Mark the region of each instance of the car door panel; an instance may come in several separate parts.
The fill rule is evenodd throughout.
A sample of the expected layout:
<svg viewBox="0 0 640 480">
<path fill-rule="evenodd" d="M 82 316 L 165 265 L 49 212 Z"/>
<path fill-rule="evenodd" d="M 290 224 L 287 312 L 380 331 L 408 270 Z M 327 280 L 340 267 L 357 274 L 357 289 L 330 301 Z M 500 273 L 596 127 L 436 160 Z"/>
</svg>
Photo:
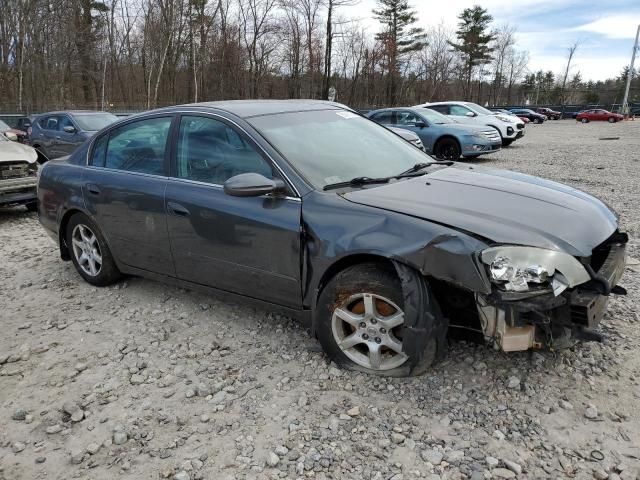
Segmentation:
<svg viewBox="0 0 640 480">
<path fill-rule="evenodd" d="M 87 208 L 94 217 L 105 236 L 116 259 L 129 266 L 167 275 L 175 275 L 168 239 L 166 214 L 164 203 L 164 193 L 166 186 L 166 178 L 130 172 L 96 168 L 88 168 L 85 177 L 83 194 Z"/>
<path fill-rule="evenodd" d="M 300 271 L 300 226 L 301 202 L 297 199 L 279 198 L 268 196 L 248 198 L 228 196 L 220 187 L 170 178 L 166 192 L 169 235 L 175 263 L 176 275 L 181 279 L 287 306 L 299 306 L 301 302 Z M 175 206 L 184 209 L 184 213 L 175 212 Z"/>
<path fill-rule="evenodd" d="M 301 199 L 284 196 L 236 197 L 225 194 L 222 185 L 225 180 L 240 173 L 254 172 L 272 177 L 275 169 L 259 150 L 256 144 L 222 118 L 193 115 L 184 115 L 180 121 L 172 167 L 175 178 L 169 179 L 165 195 L 169 236 L 178 278 L 286 306 L 301 306 L 300 274 L 301 270 Z"/>
</svg>

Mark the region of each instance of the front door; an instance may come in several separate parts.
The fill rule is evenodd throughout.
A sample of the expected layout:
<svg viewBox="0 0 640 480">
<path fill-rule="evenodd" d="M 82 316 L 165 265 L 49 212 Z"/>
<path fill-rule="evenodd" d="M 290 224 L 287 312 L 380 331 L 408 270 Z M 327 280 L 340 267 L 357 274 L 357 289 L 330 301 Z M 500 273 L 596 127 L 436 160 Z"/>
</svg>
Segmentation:
<svg viewBox="0 0 640 480">
<path fill-rule="evenodd" d="M 421 140 L 427 152 L 432 153 L 432 148 L 435 139 L 433 132 L 433 128 L 430 128 L 428 122 L 424 119 L 420 117 L 415 113 L 410 111 L 397 111 L 396 114 L 394 127 L 406 129 L 411 131 L 417 135 Z M 422 126 L 417 126 L 420 124 L 425 124 Z"/>
<path fill-rule="evenodd" d="M 222 186 L 226 180 L 238 174 L 253 172 L 272 178 L 278 174 L 271 162 L 247 136 L 219 117 L 190 115 L 183 115 L 180 120 L 171 178 L 168 183 L 165 196 L 170 240 L 177 277 L 188 281 L 291 307 L 301 306 L 301 250 L 301 199 L 292 197 L 275 197 L 267 195 L 259 197 L 234 197 L 226 194 Z"/>
<path fill-rule="evenodd" d="M 171 276 L 175 274 L 170 250 L 164 201 L 164 194 L 167 182 L 168 162 L 168 151 L 167 146 L 172 116 L 161 116 L 130 122 L 97 138 L 90 153 L 90 165 L 85 172 L 83 180 L 83 196 L 88 210 L 95 219 L 116 259 L 127 265 L 149 271 Z"/>
<path fill-rule="evenodd" d="M 56 150 L 58 155 L 61 156 L 70 155 L 76 148 L 78 144 L 82 143 L 83 139 L 80 138 L 76 127 L 71 120 L 68 115 L 58 115 L 58 132 L 56 136 Z M 73 131 L 66 132 L 65 127 L 67 128 L 72 127 Z"/>
</svg>

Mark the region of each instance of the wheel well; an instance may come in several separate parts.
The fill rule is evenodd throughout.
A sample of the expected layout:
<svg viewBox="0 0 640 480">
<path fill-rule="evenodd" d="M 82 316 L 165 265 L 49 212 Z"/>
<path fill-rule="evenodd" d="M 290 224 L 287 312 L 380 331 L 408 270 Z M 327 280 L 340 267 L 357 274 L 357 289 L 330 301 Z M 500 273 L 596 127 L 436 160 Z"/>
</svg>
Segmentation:
<svg viewBox="0 0 640 480">
<path fill-rule="evenodd" d="M 461 151 L 461 146 L 459 140 L 455 137 L 451 135 L 444 135 L 440 137 L 439 137 L 434 144 L 434 152 L 441 141 L 449 139 L 450 140 L 454 140 L 457 144 Z"/>
<path fill-rule="evenodd" d="M 75 209 L 69 209 L 63 216 L 60 222 L 58 231 L 59 239 L 59 243 L 61 258 L 66 261 L 71 259 L 69 249 L 66 243 L 66 237 L 65 233 L 70 219 L 75 213 L 83 213 L 79 210 Z"/>
<path fill-rule="evenodd" d="M 493 125 L 485 125 L 488 127 L 492 128 L 496 130 L 500 136 L 501 139 L 503 139 L 502 133 L 500 129 L 497 127 Z"/>
<path fill-rule="evenodd" d="M 378 255 L 368 254 L 355 254 L 342 258 L 330 266 L 324 273 L 318 285 L 317 292 L 316 302 L 325 286 L 339 273 L 349 267 L 360 264 L 369 263 L 377 264 L 385 268 L 393 271 L 397 275 L 394 266 L 390 259 Z"/>
</svg>

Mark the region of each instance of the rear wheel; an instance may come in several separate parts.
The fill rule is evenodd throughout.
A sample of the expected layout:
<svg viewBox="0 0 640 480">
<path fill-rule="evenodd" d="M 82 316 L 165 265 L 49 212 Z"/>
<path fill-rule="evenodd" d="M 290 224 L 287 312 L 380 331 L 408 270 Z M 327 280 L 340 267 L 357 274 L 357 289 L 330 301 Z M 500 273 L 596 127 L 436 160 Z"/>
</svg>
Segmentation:
<svg viewBox="0 0 640 480">
<path fill-rule="evenodd" d="M 122 277 L 104 238 L 98 228 L 90 218 L 81 213 L 75 213 L 68 222 L 65 240 L 70 252 L 71 258 L 76 269 L 86 282 L 96 286 L 106 286 L 114 283 Z"/>
<path fill-rule="evenodd" d="M 435 361 L 438 351 L 438 335 L 445 336 L 435 328 L 429 330 L 433 335 L 415 347 L 415 338 L 409 338 L 408 319 L 405 313 L 402 288 L 399 280 L 392 268 L 374 264 L 360 264 L 346 269 L 338 274 L 326 285 L 319 298 L 316 325 L 317 336 L 324 350 L 330 358 L 342 367 L 388 376 L 401 376 L 421 374 Z M 428 312 L 434 305 L 433 300 L 422 306 L 421 319 L 434 319 Z M 405 346 L 413 341 L 414 345 L 409 350 Z"/>
<path fill-rule="evenodd" d="M 461 154 L 461 149 L 459 144 L 456 139 L 448 138 L 440 139 L 435 146 L 434 151 L 436 158 L 443 160 L 455 161 L 459 159 Z"/>
</svg>

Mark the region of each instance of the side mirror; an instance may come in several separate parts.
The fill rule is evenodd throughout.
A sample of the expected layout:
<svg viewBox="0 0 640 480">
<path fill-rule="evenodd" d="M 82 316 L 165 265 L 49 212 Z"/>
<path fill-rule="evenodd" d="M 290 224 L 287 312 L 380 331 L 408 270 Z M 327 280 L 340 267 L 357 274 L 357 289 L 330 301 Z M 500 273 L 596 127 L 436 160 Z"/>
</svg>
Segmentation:
<svg viewBox="0 0 640 480">
<path fill-rule="evenodd" d="M 477 115 L 473 112 L 470 111 L 465 114 L 468 117 L 474 117 Z"/>
<path fill-rule="evenodd" d="M 16 133 L 6 131 L 8 132 L 4 132 L 5 137 L 9 140 L 13 141 L 17 141 L 18 139 L 18 137 Z"/>
<path fill-rule="evenodd" d="M 63 131 L 67 133 L 75 133 L 76 131 L 75 127 L 71 126 L 65 126 L 64 128 L 63 126 Z"/>
<path fill-rule="evenodd" d="M 230 178 L 224 183 L 224 190 L 226 194 L 238 197 L 255 197 L 267 194 L 281 192 L 285 190 L 285 185 L 283 181 L 279 179 L 269 179 L 258 173 L 243 173 Z"/>
<path fill-rule="evenodd" d="M 426 123 L 421 121 L 419 121 L 415 123 L 415 127 L 422 129 L 427 127 Z"/>
</svg>

